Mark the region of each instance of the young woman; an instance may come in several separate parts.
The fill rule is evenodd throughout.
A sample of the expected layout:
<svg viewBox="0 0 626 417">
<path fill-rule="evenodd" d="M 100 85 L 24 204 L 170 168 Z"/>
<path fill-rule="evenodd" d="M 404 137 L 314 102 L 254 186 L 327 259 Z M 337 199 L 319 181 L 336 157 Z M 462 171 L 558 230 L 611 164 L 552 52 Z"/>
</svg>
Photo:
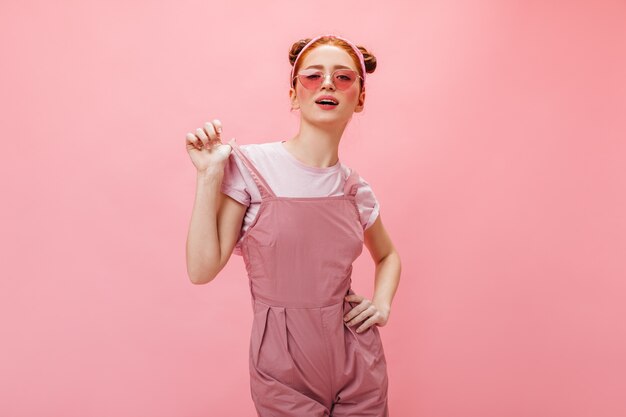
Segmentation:
<svg viewBox="0 0 626 417">
<path fill-rule="evenodd" d="M 197 189 L 187 242 L 187 264 L 189 277 L 194 284 L 203 284 L 212 281 L 234 253 L 242 256 L 249 278 L 254 316 L 250 341 L 250 385 L 253 402 L 260 417 L 388 416 L 388 381 L 385 356 L 378 328 L 387 323 L 401 271 L 400 259 L 382 223 L 378 202 L 369 184 L 355 171 L 339 162 L 338 147 L 343 133 L 353 114 L 364 108 L 366 74 L 374 71 L 377 61 L 366 49 L 336 35 L 329 34 L 295 43 L 288 56 L 293 67 L 289 95 L 293 109 L 300 109 L 299 133 L 289 140 L 240 145 L 233 139 L 226 144 L 221 141 L 222 125 L 216 119 L 186 136 L 186 147 L 197 170 Z M 354 293 L 351 288 L 352 263 L 361 253 L 365 243 L 376 265 L 375 290 L 372 299 Z"/>
</svg>

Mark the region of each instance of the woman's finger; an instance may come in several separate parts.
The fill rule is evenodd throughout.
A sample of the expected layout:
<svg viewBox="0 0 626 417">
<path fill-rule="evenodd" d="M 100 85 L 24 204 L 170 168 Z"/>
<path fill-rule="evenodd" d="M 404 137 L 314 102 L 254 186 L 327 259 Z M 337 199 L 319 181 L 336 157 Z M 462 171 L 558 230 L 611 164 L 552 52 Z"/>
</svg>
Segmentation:
<svg viewBox="0 0 626 417">
<path fill-rule="evenodd" d="M 356 307 L 352 308 L 344 317 L 344 321 L 347 321 L 354 317 L 363 311 L 368 308 L 371 303 L 364 296 L 354 293 L 356 294 L 351 294 L 345 297 L 347 301 L 351 302 L 360 303 Z"/>
<path fill-rule="evenodd" d="M 196 131 L 196 135 L 201 141 L 203 146 L 207 146 L 209 140 L 205 132 L 202 128 L 197 128 Z"/>
<path fill-rule="evenodd" d="M 221 121 L 218 119 L 214 119 L 212 122 L 216 130 L 218 138 L 221 140 L 221 136 L 222 130 L 223 129 Z"/>
<path fill-rule="evenodd" d="M 362 301 L 365 297 L 361 295 L 354 293 L 356 294 L 350 294 L 346 296 L 345 295 L 345 300 L 358 303 Z"/>
<path fill-rule="evenodd" d="M 209 140 L 211 145 L 213 145 L 220 141 L 220 139 L 218 133 L 217 133 L 215 128 L 211 122 L 206 122 L 204 125 L 204 129 L 210 139 Z"/>
<path fill-rule="evenodd" d="M 186 135 L 186 142 L 192 144 L 195 148 L 200 149 L 202 148 L 202 142 L 197 136 L 190 132 L 189 131 Z"/>
<path fill-rule="evenodd" d="M 364 331 L 368 328 L 377 323 L 378 317 L 377 319 L 377 314 L 374 314 L 368 318 L 363 324 L 356 329 L 356 333 L 360 333 Z"/>
<path fill-rule="evenodd" d="M 356 316 L 353 315 L 354 318 L 350 320 L 346 323 L 348 326 L 352 326 L 366 319 L 377 312 L 376 308 L 372 305 L 368 306 L 359 305 L 352 310 L 350 314 L 359 308 L 360 312 L 355 312 Z"/>
</svg>

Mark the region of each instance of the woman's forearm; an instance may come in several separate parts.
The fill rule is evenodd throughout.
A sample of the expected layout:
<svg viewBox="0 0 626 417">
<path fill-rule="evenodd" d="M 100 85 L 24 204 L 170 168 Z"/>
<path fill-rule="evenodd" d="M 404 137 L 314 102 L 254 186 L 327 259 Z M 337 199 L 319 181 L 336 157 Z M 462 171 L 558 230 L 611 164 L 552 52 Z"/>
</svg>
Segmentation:
<svg viewBox="0 0 626 417">
<path fill-rule="evenodd" d="M 221 256 L 217 222 L 217 212 L 219 208 L 220 189 L 223 176 L 223 168 L 219 167 L 215 169 L 211 168 L 205 171 L 198 171 L 197 176 L 195 199 L 188 232 L 186 251 L 188 276 L 194 284 L 203 284 L 212 280 L 219 270 Z"/>
<path fill-rule="evenodd" d="M 390 312 L 393 298 L 398 287 L 401 273 L 401 264 L 399 254 L 395 251 L 393 251 L 379 262 L 376 266 L 375 279 L 375 288 L 372 303 L 374 304 L 388 316 Z"/>
</svg>

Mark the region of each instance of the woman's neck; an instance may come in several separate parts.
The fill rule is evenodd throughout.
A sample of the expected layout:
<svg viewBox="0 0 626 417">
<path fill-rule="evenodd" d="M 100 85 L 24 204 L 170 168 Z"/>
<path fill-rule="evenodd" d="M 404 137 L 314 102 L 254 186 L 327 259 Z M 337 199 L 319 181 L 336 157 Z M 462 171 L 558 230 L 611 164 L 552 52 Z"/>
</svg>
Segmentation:
<svg viewBox="0 0 626 417">
<path fill-rule="evenodd" d="M 317 126 L 307 125 L 302 124 L 298 134 L 283 144 L 293 155 L 306 164 L 311 166 L 323 168 L 334 166 L 338 161 L 338 149 L 340 140 L 346 125 L 338 131 L 335 127 L 331 130 L 322 129 Z"/>
</svg>

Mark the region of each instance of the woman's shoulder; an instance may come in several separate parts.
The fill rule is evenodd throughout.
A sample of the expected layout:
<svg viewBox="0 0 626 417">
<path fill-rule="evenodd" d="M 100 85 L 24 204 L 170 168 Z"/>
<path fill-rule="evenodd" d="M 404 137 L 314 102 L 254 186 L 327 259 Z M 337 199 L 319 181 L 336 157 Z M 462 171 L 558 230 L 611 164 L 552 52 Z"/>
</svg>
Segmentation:
<svg viewBox="0 0 626 417">
<path fill-rule="evenodd" d="M 275 153 L 277 146 L 281 141 L 268 141 L 270 142 L 250 143 L 238 144 L 239 148 L 243 151 L 246 156 L 253 160 L 266 157 Z"/>
<path fill-rule="evenodd" d="M 240 144 L 235 138 L 235 141 L 240 148 L 243 149 L 250 151 L 258 151 L 267 150 L 271 149 L 277 145 L 281 141 L 270 141 L 254 143 L 246 143 Z"/>
<path fill-rule="evenodd" d="M 368 181 L 361 175 L 357 173 L 358 183 L 357 191 L 355 195 L 361 218 L 361 221 L 364 229 L 368 229 L 374 222 L 378 216 L 380 211 L 380 203 L 369 181 Z"/>
<path fill-rule="evenodd" d="M 341 172 L 344 178 L 346 178 L 346 179 L 354 172 L 356 175 L 359 185 L 363 187 L 370 187 L 370 183 L 367 181 L 365 179 L 359 172 L 359 171 L 354 168 L 343 163 L 340 163 L 341 167 Z"/>
</svg>

